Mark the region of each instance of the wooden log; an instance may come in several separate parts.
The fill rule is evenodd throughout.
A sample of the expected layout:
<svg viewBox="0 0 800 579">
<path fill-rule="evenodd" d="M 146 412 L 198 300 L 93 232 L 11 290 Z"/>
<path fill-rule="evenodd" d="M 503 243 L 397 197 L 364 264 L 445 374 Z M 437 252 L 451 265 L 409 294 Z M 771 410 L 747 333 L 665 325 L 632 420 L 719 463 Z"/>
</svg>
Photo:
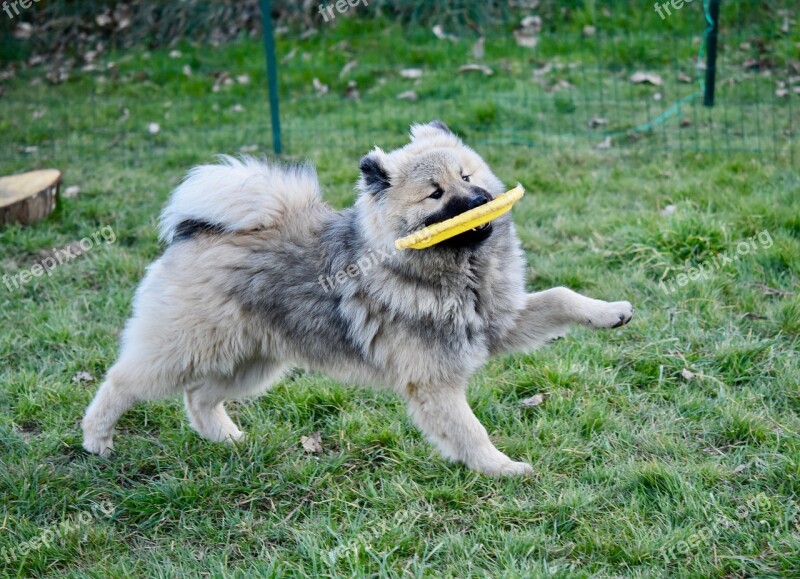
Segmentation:
<svg viewBox="0 0 800 579">
<path fill-rule="evenodd" d="M 16 223 L 27 225 L 43 219 L 55 209 L 61 180 L 61 172 L 53 169 L 47 169 L 4 177 L 0 177 L 0 226 Z"/>
</svg>

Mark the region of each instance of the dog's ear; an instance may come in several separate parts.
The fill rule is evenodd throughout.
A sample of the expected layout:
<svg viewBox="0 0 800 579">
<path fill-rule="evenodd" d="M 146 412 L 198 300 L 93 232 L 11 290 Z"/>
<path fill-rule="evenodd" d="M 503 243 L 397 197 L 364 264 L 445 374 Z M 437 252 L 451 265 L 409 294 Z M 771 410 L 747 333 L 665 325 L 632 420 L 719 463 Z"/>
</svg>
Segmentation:
<svg viewBox="0 0 800 579">
<path fill-rule="evenodd" d="M 370 194 L 377 197 L 381 196 L 391 185 L 386 167 L 386 153 L 379 148 L 376 148 L 361 159 L 360 164 L 361 177 L 359 183 L 359 187 L 362 192 Z"/>
<path fill-rule="evenodd" d="M 456 136 L 442 120 L 434 120 L 426 124 L 416 124 L 411 126 L 411 136 L 412 140 L 445 135 L 452 136 Z"/>
</svg>

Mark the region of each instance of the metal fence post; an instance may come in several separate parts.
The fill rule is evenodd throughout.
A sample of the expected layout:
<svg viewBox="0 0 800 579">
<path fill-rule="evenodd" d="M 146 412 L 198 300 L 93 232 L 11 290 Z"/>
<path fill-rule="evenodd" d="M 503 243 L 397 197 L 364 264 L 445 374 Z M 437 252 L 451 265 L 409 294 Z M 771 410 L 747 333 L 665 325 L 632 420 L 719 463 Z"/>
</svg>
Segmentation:
<svg viewBox="0 0 800 579">
<path fill-rule="evenodd" d="M 710 0 L 709 7 L 709 15 L 713 23 L 713 27 L 707 36 L 707 52 L 705 92 L 704 97 L 704 106 L 709 107 L 714 107 L 717 55 L 717 51 L 720 8 L 721 0 Z"/>
<path fill-rule="evenodd" d="M 274 153 L 279 156 L 282 152 L 282 145 L 279 106 L 279 91 L 275 45 L 274 30 L 272 20 L 272 4 L 271 0 L 261 0 L 262 22 L 266 61 L 270 108 L 273 143 Z"/>
</svg>

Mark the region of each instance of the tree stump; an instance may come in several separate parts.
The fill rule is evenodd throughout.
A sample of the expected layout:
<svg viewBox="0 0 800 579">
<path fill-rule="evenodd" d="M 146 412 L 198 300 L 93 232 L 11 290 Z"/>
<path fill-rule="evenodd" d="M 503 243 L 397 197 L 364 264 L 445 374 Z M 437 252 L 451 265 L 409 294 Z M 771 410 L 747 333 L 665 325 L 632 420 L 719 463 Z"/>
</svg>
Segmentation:
<svg viewBox="0 0 800 579">
<path fill-rule="evenodd" d="M 61 180 L 61 172 L 53 169 L 47 169 L 4 177 L 0 177 L 0 226 L 16 223 L 27 225 L 43 219 L 55 209 Z"/>
</svg>

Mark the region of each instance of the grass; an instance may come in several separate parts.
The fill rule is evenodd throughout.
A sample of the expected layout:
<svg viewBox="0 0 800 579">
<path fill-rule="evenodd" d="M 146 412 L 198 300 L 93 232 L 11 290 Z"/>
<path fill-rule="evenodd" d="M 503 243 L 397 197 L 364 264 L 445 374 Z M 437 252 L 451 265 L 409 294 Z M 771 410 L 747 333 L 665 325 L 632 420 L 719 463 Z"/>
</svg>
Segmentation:
<svg viewBox="0 0 800 579">
<path fill-rule="evenodd" d="M 490 80 L 447 74 L 467 58 L 470 42 L 411 41 L 396 27 L 355 36 L 346 24 L 305 42 L 283 37 L 280 57 L 298 50 L 282 68 L 289 157 L 308 156 L 317 164 L 327 199 L 340 208 L 352 202 L 358 157 L 376 143 L 386 148 L 402 143 L 409 121 L 441 116 L 475 145 L 505 181 L 521 181 L 530 193 L 513 211 L 527 255 L 531 291 L 564 284 L 594 297 L 631 300 L 638 310 L 633 323 L 621 331 L 594 333 L 582 329 L 538 352 L 493 360 L 472 382 L 469 401 L 501 450 L 536 467 L 528 479 L 493 481 L 441 460 L 411 424 L 398 397 L 345 386 L 318 375 L 293 373 L 265 398 L 230 405 L 250 439 L 236 449 L 204 442 L 189 427 L 178 400 L 142 405 L 125 416 L 118 427 L 117 451 L 109 460 L 86 456 L 80 449 L 79 418 L 117 350 L 117 338 L 146 265 L 160 254 L 154 221 L 170 190 L 190 165 L 250 144 L 264 152 L 269 141 L 258 42 L 245 41 L 213 50 L 184 44 L 177 59 L 162 50 L 109 56 L 100 70 L 77 75 L 57 88 L 35 83 L 36 69 L 8 83 L 0 119 L 2 172 L 52 165 L 65 169 L 65 184 L 82 188 L 41 225 L 0 229 L 3 274 L 15 275 L 42 259 L 41 251 L 64 246 L 111 225 L 117 238 L 11 292 L 0 286 L 0 573 L 4 576 L 500 576 L 794 576 L 800 565 L 800 180 L 785 142 L 775 147 L 762 126 L 767 154 L 751 151 L 715 152 L 677 146 L 675 121 L 663 128 L 673 141 L 652 136 L 634 144 L 597 151 L 584 133 L 560 130 L 583 124 L 566 113 L 559 122 L 546 111 L 532 147 L 514 143 L 530 117 L 523 98 L 549 98 L 528 78 L 544 61 L 583 62 L 580 49 L 544 48 L 535 59 L 506 42 L 487 40 L 487 62 L 498 71 Z M 665 292 L 659 286 L 722 254 L 735 256 L 739 242 L 755 237 L 755 248 L 710 276 Z M 342 101 L 341 66 L 356 57 L 361 102 Z M 304 453 L 299 437 L 321 430 L 323 453 Z M 222 70 L 252 79 L 210 91 Z M 755 131 L 757 121 L 732 108 L 727 121 Z M 789 101 L 759 104 L 785 123 Z M 426 70 L 418 86 L 398 73 L 406 66 Z M 542 405 L 526 410 L 519 402 L 537 393 L 550 394 Z M 333 87 L 322 99 L 312 95 L 314 76 Z M 413 87 L 421 99 L 409 105 L 393 96 Z M 667 76 L 671 64 L 635 61 Z M 599 79 L 580 95 L 622 83 Z M 724 108 L 696 113 L 724 123 Z M 752 97 L 763 77 L 742 80 Z M 579 98 L 575 114 L 592 115 Z M 162 126 L 155 136 L 145 130 L 152 121 Z M 768 233 L 769 247 L 756 236 Z"/>
</svg>

